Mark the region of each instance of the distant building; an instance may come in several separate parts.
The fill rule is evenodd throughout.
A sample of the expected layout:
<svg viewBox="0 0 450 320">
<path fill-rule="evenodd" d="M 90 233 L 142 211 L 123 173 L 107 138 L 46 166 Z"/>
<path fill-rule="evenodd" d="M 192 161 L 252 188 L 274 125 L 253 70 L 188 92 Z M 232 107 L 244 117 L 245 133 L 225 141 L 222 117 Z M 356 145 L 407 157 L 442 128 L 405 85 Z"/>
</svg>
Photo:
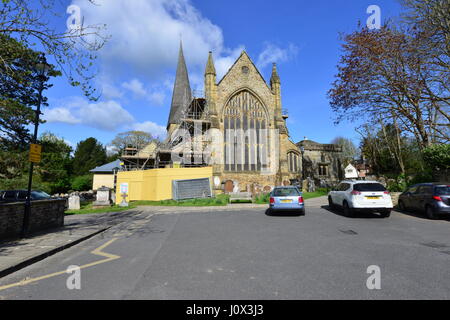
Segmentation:
<svg viewBox="0 0 450 320">
<path fill-rule="evenodd" d="M 341 158 L 342 152 L 342 147 L 334 144 L 321 144 L 311 140 L 303 140 L 297 143 L 298 148 L 301 150 L 303 160 L 303 174 L 305 178 L 311 177 L 318 182 L 323 181 L 329 185 L 334 184 L 343 178 L 342 162 Z"/>
<path fill-rule="evenodd" d="M 121 169 L 121 160 L 117 160 L 97 167 L 89 171 L 93 174 L 93 185 L 92 190 L 96 190 L 104 186 L 113 189 L 115 185 L 115 173 Z"/>
</svg>

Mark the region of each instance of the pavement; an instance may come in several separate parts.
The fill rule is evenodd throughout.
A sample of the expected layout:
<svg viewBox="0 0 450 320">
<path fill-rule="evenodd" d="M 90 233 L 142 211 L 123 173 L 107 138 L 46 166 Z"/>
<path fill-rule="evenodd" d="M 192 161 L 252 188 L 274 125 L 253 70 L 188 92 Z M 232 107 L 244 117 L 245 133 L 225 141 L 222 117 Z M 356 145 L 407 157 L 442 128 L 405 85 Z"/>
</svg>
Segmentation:
<svg viewBox="0 0 450 320">
<path fill-rule="evenodd" d="M 93 214 L 75 215 L 66 216 L 64 227 L 47 230 L 33 234 L 26 238 L 3 241 L 0 241 L 0 278 L 39 261 L 88 239 L 98 234 L 107 230 L 112 226 L 128 222 L 144 212 L 148 214 L 157 213 L 177 213 L 198 211 L 211 211 L 212 207 L 174 207 L 160 206 L 146 207 L 142 206 L 132 210 L 124 212 Z M 214 207 L 214 210 L 227 211 L 232 211 L 241 208 L 266 208 L 268 205 L 248 204 L 232 204 L 228 206 Z"/>
<path fill-rule="evenodd" d="M 64 226 L 60 228 L 55 228 L 32 234 L 28 237 L 19 239 L 0 241 L 0 278 L 39 261 L 88 239 L 108 229 L 112 226 L 122 223 L 136 214 L 139 210 L 132 210 L 122 213 L 106 213 L 91 215 L 76 215 L 66 216 Z"/>
<path fill-rule="evenodd" d="M 449 220 L 429 220 L 420 215 L 392 212 L 391 218 L 381 218 L 375 214 L 365 214 L 352 218 L 345 217 L 339 210 L 329 210 L 325 198 L 306 200 L 306 217 L 288 215 L 270 216 L 265 214 L 265 206 L 235 205 L 231 211 L 229 207 L 186 208 L 142 207 L 131 212 L 85 217 L 68 217 L 67 223 L 79 225 L 95 223 L 108 229 L 78 244 L 19 270 L 0 279 L 0 300 L 31 299 L 65 299 L 69 300 L 90 299 L 149 299 L 162 300 L 181 299 L 238 300 L 347 299 L 450 299 L 450 279 L 447 274 L 450 260 Z M 74 264 L 80 268 L 80 289 L 69 288 L 70 276 L 65 270 Z M 367 285 L 373 265 L 380 269 L 380 289 L 370 290 Z"/>
</svg>

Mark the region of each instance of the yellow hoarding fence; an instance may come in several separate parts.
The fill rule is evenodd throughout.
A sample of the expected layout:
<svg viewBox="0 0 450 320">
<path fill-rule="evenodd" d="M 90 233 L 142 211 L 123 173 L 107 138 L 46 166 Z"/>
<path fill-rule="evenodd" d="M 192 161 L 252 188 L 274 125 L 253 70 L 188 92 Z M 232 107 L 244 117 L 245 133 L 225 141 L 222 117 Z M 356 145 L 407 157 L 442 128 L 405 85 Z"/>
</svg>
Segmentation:
<svg viewBox="0 0 450 320">
<path fill-rule="evenodd" d="M 116 191 L 116 203 L 119 204 L 122 200 L 122 196 L 120 192 L 120 184 L 127 185 L 128 191 L 127 201 L 136 201 L 140 200 L 157 201 L 172 199 L 172 180 L 179 180 L 209 178 L 212 182 L 212 167 L 203 167 L 199 168 L 169 168 L 133 171 L 126 171 L 118 172 L 117 176 Z"/>
</svg>

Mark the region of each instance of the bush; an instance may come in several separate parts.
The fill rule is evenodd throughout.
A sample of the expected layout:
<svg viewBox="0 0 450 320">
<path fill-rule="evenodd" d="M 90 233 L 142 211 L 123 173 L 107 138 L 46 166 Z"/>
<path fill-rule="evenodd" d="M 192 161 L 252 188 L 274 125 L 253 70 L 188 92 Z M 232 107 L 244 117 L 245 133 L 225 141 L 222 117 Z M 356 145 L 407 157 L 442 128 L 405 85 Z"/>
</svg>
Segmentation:
<svg viewBox="0 0 450 320">
<path fill-rule="evenodd" d="M 389 179 L 387 182 L 387 190 L 391 192 L 402 192 L 407 188 L 408 184 L 405 175 L 401 174 L 391 181 Z"/>
<path fill-rule="evenodd" d="M 73 180 L 71 185 L 73 190 L 76 191 L 83 191 L 90 190 L 92 189 L 93 181 L 93 176 L 91 175 L 85 175 L 83 176 L 79 176 L 77 177 Z"/>
<path fill-rule="evenodd" d="M 270 193 L 262 193 L 264 194 L 257 195 L 254 202 L 257 204 L 268 204 L 270 199 Z"/>
<path fill-rule="evenodd" d="M 426 148 L 423 152 L 423 156 L 425 163 L 429 165 L 432 170 L 443 170 L 450 169 L 450 144 L 437 144 Z"/>
</svg>

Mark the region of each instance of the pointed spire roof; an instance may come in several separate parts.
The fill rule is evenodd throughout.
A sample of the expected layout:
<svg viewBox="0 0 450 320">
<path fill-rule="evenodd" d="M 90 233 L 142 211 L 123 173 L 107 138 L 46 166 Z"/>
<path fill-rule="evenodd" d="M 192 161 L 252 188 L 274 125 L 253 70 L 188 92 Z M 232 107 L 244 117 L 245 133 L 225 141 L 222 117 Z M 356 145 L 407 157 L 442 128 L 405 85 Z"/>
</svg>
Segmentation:
<svg viewBox="0 0 450 320">
<path fill-rule="evenodd" d="M 213 52 L 209 51 L 209 54 L 207 63 L 205 71 L 205 75 L 211 74 L 216 75 L 216 72 L 213 60 L 212 53 Z"/>
<path fill-rule="evenodd" d="M 192 94 L 186 65 L 181 40 L 180 45 L 179 52 L 177 69 L 172 98 L 170 114 L 168 119 L 167 128 L 171 124 L 177 124 L 181 117 L 182 112 L 191 101 L 192 99 Z"/>
<path fill-rule="evenodd" d="M 270 78 L 271 86 L 273 83 L 277 83 L 280 84 L 280 78 L 277 72 L 276 63 L 273 63 L 271 79 Z"/>
</svg>

